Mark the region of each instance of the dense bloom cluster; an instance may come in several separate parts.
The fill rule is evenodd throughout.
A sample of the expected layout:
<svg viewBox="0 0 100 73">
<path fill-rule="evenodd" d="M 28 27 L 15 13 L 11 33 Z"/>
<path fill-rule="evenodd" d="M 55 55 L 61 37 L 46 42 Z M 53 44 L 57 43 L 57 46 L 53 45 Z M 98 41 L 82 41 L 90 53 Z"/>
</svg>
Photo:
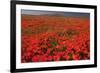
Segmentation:
<svg viewBox="0 0 100 73">
<path fill-rule="evenodd" d="M 22 43 L 22 46 L 21 46 L 21 61 L 22 63 L 27 63 L 27 62 L 50 62 L 50 61 L 70 61 L 70 60 L 87 60 L 87 59 L 90 59 L 90 32 L 89 32 L 89 19 L 81 19 L 81 22 L 80 23 L 77 23 L 77 25 L 74 25 L 73 24 L 72 25 L 70 24 L 70 25 L 66 25 L 66 24 L 69 24 L 71 22 L 71 18 L 70 18 L 70 22 L 66 21 L 66 23 L 65 22 L 63 27 L 58 26 L 56 23 L 55 26 L 53 25 L 53 27 L 50 26 L 50 23 L 48 23 L 49 25 L 48 26 L 46 22 L 47 20 L 45 20 L 45 22 L 46 24 L 45 25 L 43 21 L 44 19 L 41 17 L 42 18 L 42 21 L 40 20 L 40 22 L 39 22 L 39 19 L 37 19 L 38 21 L 36 21 L 36 19 L 35 19 L 36 17 L 31 17 L 31 19 L 28 21 L 25 20 L 25 17 L 22 19 L 22 37 L 21 38 L 22 38 L 22 42 L 21 43 Z M 75 19 L 77 19 L 77 21 L 80 21 L 80 19 L 75 18 L 75 19 L 72 19 L 73 21 L 76 21 Z M 51 25 L 53 24 L 54 22 L 53 22 L 51 20 L 52 24 Z M 67 20 L 68 18 L 66 18 Z M 75 24 L 75 22 L 73 22 Z M 53 27 L 55 27 L 54 29 Z M 57 20 L 54 20 L 57 21 Z M 49 18 L 49 17 L 48 17 Z M 50 21 L 50 20 L 49 20 Z M 57 22 L 58 23 L 58 22 Z M 44 25 L 43 24 L 44 24 Z M 62 24 L 63 25 L 63 24 Z M 56 25 L 57 25 L 57 26 Z M 48 27 L 49 26 L 49 27 Z"/>
</svg>

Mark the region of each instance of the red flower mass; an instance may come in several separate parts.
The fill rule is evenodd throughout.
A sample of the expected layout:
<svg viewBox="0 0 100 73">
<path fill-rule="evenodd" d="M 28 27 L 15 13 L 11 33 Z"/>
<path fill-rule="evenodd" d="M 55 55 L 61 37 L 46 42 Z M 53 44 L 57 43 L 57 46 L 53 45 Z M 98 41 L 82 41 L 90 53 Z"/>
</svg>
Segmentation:
<svg viewBox="0 0 100 73">
<path fill-rule="evenodd" d="M 22 40 L 21 52 L 21 61 L 22 63 L 35 62 L 42 62 L 59 61 L 63 61 L 80 60 L 85 60 L 90 59 L 90 32 L 89 19 L 87 18 L 79 18 L 73 17 L 49 16 L 36 16 L 22 15 L 22 26 L 21 24 L 22 29 L 21 42 Z"/>
</svg>

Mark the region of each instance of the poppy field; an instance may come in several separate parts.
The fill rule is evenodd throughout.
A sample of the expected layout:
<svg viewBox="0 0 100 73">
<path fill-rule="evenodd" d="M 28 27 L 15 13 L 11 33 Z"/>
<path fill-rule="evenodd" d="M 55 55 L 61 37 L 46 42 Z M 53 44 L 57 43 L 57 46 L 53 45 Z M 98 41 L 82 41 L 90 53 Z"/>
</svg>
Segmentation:
<svg viewBox="0 0 100 73">
<path fill-rule="evenodd" d="M 71 17 L 55 15 L 56 16 L 48 15 L 28 15 L 22 14 L 21 17 L 21 61 L 22 63 L 39 62 L 45 62 L 60 61 L 64 61 L 81 60 L 86 60 L 90 59 L 90 19 L 85 17 Z"/>
</svg>

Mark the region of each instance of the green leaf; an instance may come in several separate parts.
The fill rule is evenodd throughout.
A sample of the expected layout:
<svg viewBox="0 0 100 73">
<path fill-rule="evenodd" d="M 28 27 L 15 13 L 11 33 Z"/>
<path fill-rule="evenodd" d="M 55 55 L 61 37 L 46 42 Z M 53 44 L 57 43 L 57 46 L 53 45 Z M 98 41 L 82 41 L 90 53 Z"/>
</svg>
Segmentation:
<svg viewBox="0 0 100 73">
<path fill-rule="evenodd" d="M 54 41 L 53 41 L 50 43 L 54 46 L 56 46 L 58 43 Z"/>
</svg>

